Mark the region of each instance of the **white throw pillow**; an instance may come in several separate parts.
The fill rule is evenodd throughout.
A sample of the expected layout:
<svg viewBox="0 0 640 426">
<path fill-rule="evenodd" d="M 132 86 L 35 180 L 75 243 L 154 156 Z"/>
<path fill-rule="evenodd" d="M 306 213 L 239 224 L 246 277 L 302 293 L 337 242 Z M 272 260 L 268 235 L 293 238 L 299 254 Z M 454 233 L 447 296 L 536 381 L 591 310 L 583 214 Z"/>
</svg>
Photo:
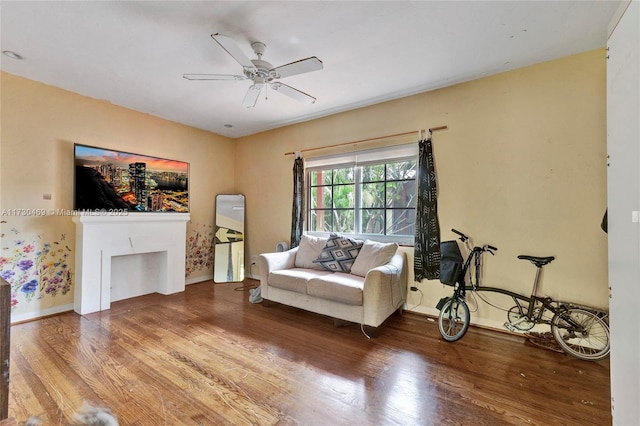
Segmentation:
<svg viewBox="0 0 640 426">
<path fill-rule="evenodd" d="M 352 266 L 350 273 L 364 278 L 369 270 L 388 263 L 395 254 L 398 248 L 398 243 L 382 243 L 366 240 Z"/>
<path fill-rule="evenodd" d="M 294 263 L 296 268 L 304 268 L 324 270 L 322 266 L 314 262 L 324 247 L 328 239 L 324 237 L 319 237 L 303 234 L 299 246 Z"/>
</svg>

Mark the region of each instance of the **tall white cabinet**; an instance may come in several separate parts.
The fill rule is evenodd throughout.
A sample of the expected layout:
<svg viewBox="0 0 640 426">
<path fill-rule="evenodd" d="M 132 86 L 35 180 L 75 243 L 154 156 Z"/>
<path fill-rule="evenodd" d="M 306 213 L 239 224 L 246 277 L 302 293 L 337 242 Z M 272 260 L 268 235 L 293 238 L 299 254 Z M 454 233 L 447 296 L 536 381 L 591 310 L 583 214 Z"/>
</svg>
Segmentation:
<svg viewBox="0 0 640 426">
<path fill-rule="evenodd" d="M 608 206 L 609 284 L 611 289 L 610 310 L 611 340 L 611 389 L 613 424 L 619 426 L 640 425 L 640 217 L 640 0 L 632 0 L 611 33 L 608 43 L 607 84 L 607 149 L 609 158 L 608 177 Z"/>
</svg>

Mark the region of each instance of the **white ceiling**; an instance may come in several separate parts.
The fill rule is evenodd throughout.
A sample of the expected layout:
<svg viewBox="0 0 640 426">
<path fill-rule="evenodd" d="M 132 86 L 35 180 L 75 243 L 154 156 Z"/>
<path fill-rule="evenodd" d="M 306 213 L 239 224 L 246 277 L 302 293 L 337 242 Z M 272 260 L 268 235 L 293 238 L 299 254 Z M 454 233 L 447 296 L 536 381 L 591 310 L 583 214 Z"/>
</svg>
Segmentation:
<svg viewBox="0 0 640 426">
<path fill-rule="evenodd" d="M 605 46 L 608 23 L 621 3 L 616 1 L 293 1 L 43 1 L 0 1 L 1 51 L 12 50 L 25 58 L 19 61 L 0 54 L 0 67 L 3 71 L 233 138 L 421 92 Z M 243 108 L 240 104 L 251 81 L 189 81 L 182 78 L 183 73 L 242 74 L 240 66 L 209 35 L 220 32 L 235 39 L 248 57 L 255 59 L 249 43 L 259 40 L 268 46 L 263 58 L 277 66 L 315 55 L 324 62 L 324 70 L 286 78 L 281 81 L 317 98 L 315 105 L 301 104 L 281 94 L 269 92 L 267 101 L 261 96 L 255 108 Z"/>
</svg>

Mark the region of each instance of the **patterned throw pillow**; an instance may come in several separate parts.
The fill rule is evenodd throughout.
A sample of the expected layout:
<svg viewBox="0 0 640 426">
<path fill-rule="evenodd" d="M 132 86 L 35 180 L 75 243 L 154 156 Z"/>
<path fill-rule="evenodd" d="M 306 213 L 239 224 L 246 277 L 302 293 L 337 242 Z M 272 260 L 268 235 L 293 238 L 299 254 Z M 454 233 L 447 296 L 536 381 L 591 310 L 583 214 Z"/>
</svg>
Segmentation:
<svg viewBox="0 0 640 426">
<path fill-rule="evenodd" d="M 363 244 L 363 241 L 356 240 L 333 233 L 332 233 L 328 239 L 324 247 L 318 256 L 313 262 L 321 265 L 327 270 L 335 272 L 344 272 L 349 273 L 354 262 Z"/>
</svg>

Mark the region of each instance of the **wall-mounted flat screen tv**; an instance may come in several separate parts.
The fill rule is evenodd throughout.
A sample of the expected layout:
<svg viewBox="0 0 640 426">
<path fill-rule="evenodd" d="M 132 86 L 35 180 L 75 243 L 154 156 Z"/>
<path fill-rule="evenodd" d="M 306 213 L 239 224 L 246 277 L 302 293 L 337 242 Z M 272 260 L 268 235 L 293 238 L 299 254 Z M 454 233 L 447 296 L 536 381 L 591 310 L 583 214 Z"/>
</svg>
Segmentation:
<svg viewBox="0 0 640 426">
<path fill-rule="evenodd" d="M 80 211 L 87 210 L 143 212 L 189 212 L 189 163 L 185 162 L 101 148 L 74 144 L 75 168 L 74 193 L 74 209 Z"/>
</svg>

